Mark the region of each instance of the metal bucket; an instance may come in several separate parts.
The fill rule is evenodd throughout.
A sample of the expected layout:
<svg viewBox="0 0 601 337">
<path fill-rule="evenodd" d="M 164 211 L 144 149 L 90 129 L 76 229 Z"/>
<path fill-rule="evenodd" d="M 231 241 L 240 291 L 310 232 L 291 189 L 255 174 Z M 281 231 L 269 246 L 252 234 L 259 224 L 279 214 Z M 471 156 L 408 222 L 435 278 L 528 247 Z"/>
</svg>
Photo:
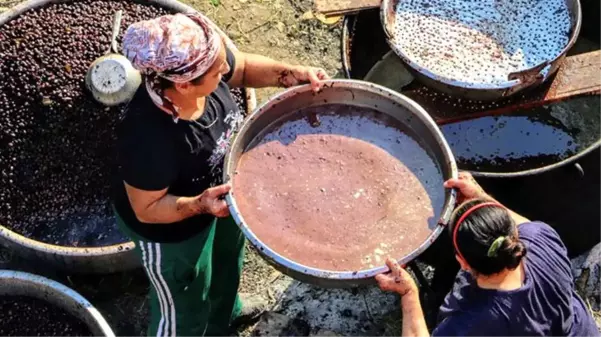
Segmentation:
<svg viewBox="0 0 601 337">
<path fill-rule="evenodd" d="M 75 291 L 55 281 L 36 275 L 24 272 L 5 270 L 0 270 L 0 296 L 25 296 L 43 300 L 63 309 L 86 324 L 90 331 L 95 336 L 103 336 L 114 337 L 114 333 L 104 318 L 91 303 Z"/>
<path fill-rule="evenodd" d="M 407 127 L 415 138 L 419 137 L 419 143 L 425 147 L 445 180 L 456 176 L 457 170 L 453 157 L 442 135 L 431 118 L 421 107 L 411 100 L 389 89 L 363 81 L 341 80 L 331 80 L 326 82 L 322 91 L 315 95 L 308 85 L 293 88 L 274 97 L 254 112 L 240 130 L 226 158 L 224 181 L 234 176 L 241 156 L 253 142 L 256 136 L 261 134 L 277 121 L 281 122 L 294 117 L 296 112 L 302 109 L 330 104 L 341 104 L 373 109 L 384 114 Z M 387 270 L 386 266 L 379 266 L 368 270 L 341 272 L 330 271 L 313 268 L 299 264 L 281 255 L 262 242 L 245 222 L 236 202 L 235 185 L 230 194 L 226 197 L 231 213 L 245 235 L 263 257 L 277 269 L 297 279 L 326 287 L 347 287 L 371 282 L 374 276 Z M 455 191 L 447 190 L 444 204 L 439 222 L 425 242 L 406 256 L 397 257 L 402 264 L 410 262 L 422 253 L 444 230 L 455 202 Z"/>
<path fill-rule="evenodd" d="M 0 244 L 21 257 L 75 273 L 109 273 L 133 269 L 140 266 L 140 262 L 133 252 L 135 244 L 131 241 L 109 246 L 99 247 L 69 247 L 49 244 L 30 239 L 5 227 L 0 225 Z M 0 14 L 0 25 L 6 23 L 27 11 L 53 3 L 69 2 L 74 0 L 28 0 Z M 139 0 L 138 3 L 145 4 L 155 4 L 175 12 L 186 13 L 195 12 L 196 10 L 175 0 Z M 245 89 L 247 113 L 253 110 L 256 106 L 256 94 L 254 89 Z M 233 42 L 229 39 L 228 44 L 235 49 Z M 224 35 L 219 27 L 215 27 Z"/>
</svg>

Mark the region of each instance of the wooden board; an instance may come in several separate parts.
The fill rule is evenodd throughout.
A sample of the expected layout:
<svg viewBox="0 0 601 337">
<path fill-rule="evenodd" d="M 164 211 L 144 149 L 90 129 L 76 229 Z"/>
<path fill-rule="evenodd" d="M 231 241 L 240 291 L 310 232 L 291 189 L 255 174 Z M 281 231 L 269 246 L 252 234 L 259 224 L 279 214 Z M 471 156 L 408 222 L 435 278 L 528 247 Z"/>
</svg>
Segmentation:
<svg viewBox="0 0 601 337">
<path fill-rule="evenodd" d="M 414 82 L 403 94 L 418 102 L 435 119 L 438 124 L 444 124 L 469 118 L 502 114 L 517 110 L 536 107 L 571 98 L 584 95 L 596 95 L 601 94 L 601 50 L 585 53 L 567 57 L 552 80 L 547 83 L 524 94 L 518 94 L 514 97 L 494 102 L 482 102 L 472 101 L 452 97 L 421 85 Z"/>
<path fill-rule="evenodd" d="M 382 0 L 314 0 L 314 8 L 315 12 L 323 14 L 326 16 L 333 16 L 353 14 L 365 9 L 376 8 L 380 6 Z"/>
</svg>

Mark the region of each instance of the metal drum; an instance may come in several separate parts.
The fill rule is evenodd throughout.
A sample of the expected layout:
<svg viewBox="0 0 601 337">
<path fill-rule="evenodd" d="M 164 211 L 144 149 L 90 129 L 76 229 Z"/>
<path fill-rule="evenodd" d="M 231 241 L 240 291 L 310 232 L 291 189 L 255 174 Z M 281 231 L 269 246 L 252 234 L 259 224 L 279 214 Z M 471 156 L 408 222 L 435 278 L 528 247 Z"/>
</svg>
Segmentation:
<svg viewBox="0 0 601 337">
<path fill-rule="evenodd" d="M 46 243 L 28 238 L 0 224 L 0 244 L 6 247 L 21 257 L 75 273 L 110 273 L 139 267 L 140 263 L 132 251 L 135 246 L 133 242 L 125 240 L 117 244 L 113 244 L 84 247 L 76 247 L 64 245 Z M 6 24 L 28 10 L 39 8 L 54 3 L 70 2 L 65 0 L 31 0 L 20 4 L 0 14 L 0 25 Z M 174 12 L 188 13 L 196 10 L 175 0 L 150 0 L 148 1 L 135 1 L 143 5 L 154 4 Z M 245 100 L 247 113 L 253 110 L 256 105 L 256 97 L 253 89 L 243 89 L 242 95 Z M 103 219 L 101 226 L 93 225 L 97 227 L 110 226 L 116 228 L 116 220 L 112 217 L 108 219 Z M 77 218 L 69 218 L 70 225 L 77 222 L 77 226 L 85 227 L 87 224 Z M 86 213 L 85 207 L 77 211 Z M 228 41 L 229 45 L 234 48 L 232 41 Z M 110 199 L 104 202 L 110 206 Z M 105 177 L 111 174 L 107 171 Z M 111 161 L 110 157 L 105 161 Z M 110 184 L 108 179 L 106 184 Z"/>
<path fill-rule="evenodd" d="M 95 336 L 100 336 L 115 337 L 114 333 L 104 318 L 94 306 L 77 292 L 57 282 L 38 275 L 23 272 L 7 270 L 0 270 L 0 296 L 23 296 L 30 297 L 45 301 L 63 309 L 86 324 L 90 331 Z"/>
<path fill-rule="evenodd" d="M 299 118 L 298 112 L 308 108 L 315 108 L 335 104 L 362 108 L 377 112 L 376 118 L 390 128 L 401 130 L 419 144 L 427 153 L 444 179 L 456 176 L 456 168 L 453 157 L 440 132 L 433 121 L 421 107 L 405 97 L 386 88 L 361 81 L 343 80 L 329 80 L 320 93 L 314 94 L 308 85 L 296 87 L 276 96 L 253 113 L 238 133 L 226 160 L 225 180 L 235 180 L 240 159 L 244 153 L 251 150 L 257 142 L 257 138 L 262 139 L 266 133 L 272 132 L 274 127 L 290 121 L 295 121 Z M 246 236 L 264 258 L 278 269 L 294 278 L 326 287 L 347 287 L 372 282 L 373 276 L 387 270 L 382 259 L 377 266 L 363 270 L 345 271 L 340 272 L 309 267 L 285 257 L 267 245 L 258 237 L 245 220 L 245 214 L 241 213 L 236 197 L 238 193 L 235 182 L 226 199 L 234 218 Z M 402 263 L 408 263 L 418 256 L 443 232 L 455 199 L 455 192 L 441 189 L 439 193 L 444 193 L 438 225 L 435 218 L 425 242 L 408 243 L 411 247 L 407 256 L 394 256 Z M 392 138 L 387 140 L 391 147 L 401 146 Z M 343 122 L 344 115 L 335 115 L 339 124 Z M 391 118 L 397 124 L 388 124 Z M 287 144 L 287 139 L 280 142 Z M 318 134 L 324 134 L 319 131 L 314 131 Z"/>
</svg>

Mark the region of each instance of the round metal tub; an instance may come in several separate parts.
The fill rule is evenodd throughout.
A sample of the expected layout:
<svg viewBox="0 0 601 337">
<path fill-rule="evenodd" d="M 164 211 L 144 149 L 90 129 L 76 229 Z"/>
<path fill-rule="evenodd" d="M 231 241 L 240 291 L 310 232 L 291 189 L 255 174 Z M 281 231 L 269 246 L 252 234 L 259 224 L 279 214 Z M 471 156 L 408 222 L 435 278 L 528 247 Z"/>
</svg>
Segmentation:
<svg viewBox="0 0 601 337">
<path fill-rule="evenodd" d="M 442 135 L 431 118 L 421 107 L 411 100 L 389 89 L 363 81 L 341 80 L 331 80 L 326 82 L 322 91 L 315 95 L 308 85 L 293 88 L 274 97 L 254 112 L 240 130 L 226 158 L 225 181 L 234 177 L 240 157 L 251 145 L 256 137 L 276 122 L 282 122 L 294 117 L 296 112 L 302 109 L 330 104 L 341 104 L 373 109 L 386 115 L 401 123 L 411 131 L 408 135 L 419 135 L 419 142 L 433 159 L 444 179 L 457 176 L 457 168 L 452 154 Z M 280 255 L 264 243 L 253 232 L 244 219 L 236 202 L 235 186 L 226 198 L 232 215 L 248 239 L 268 262 L 281 271 L 297 279 L 326 287 L 348 287 L 371 282 L 373 276 L 388 270 L 384 265 L 367 270 L 343 272 L 336 272 L 307 267 Z M 427 240 L 406 256 L 397 257 L 402 264 L 410 262 L 426 249 L 444 230 L 455 202 L 455 192 L 447 190 L 439 224 L 435 226 Z"/>
<path fill-rule="evenodd" d="M 76 273 L 109 273 L 131 269 L 139 267 L 140 263 L 133 251 L 134 243 L 130 241 L 109 246 L 97 247 L 71 247 L 49 244 L 30 239 L 5 227 L 0 224 L 0 245 L 4 246 L 12 251 L 18 256 L 60 269 Z M 28 0 L 0 14 L 0 25 L 6 23 L 31 9 L 42 7 L 51 3 L 68 2 L 73 0 Z M 191 7 L 174 0 L 141 0 L 136 2 L 143 4 L 155 4 L 175 12 L 187 13 L 197 11 Z M 247 113 L 253 110 L 256 106 L 256 95 L 254 89 L 245 89 Z M 232 41 L 228 41 L 231 47 L 235 48 Z M 222 34 L 224 33 L 217 27 Z"/>
<path fill-rule="evenodd" d="M 596 98 L 583 98 L 584 101 L 559 103 L 549 107 L 527 110 L 493 118 L 480 118 L 476 120 L 446 124 L 442 126 L 443 132 L 456 156 L 459 168 L 470 171 L 475 176 L 505 178 L 539 174 L 567 165 L 574 165 L 582 158 L 601 145 L 601 129 L 592 126 L 597 125 L 600 118 L 595 109 L 597 105 Z M 381 27 L 379 10 L 375 9 L 362 12 L 355 16 L 347 16 L 344 23 L 342 38 L 342 61 L 344 72 L 348 78 L 363 79 L 377 62 L 390 52 L 390 48 L 386 42 L 386 35 Z M 485 163 L 474 164 L 468 161 L 478 157 L 485 157 L 499 152 L 501 156 L 514 156 L 520 160 L 509 160 L 496 166 Z M 585 29 L 574 50 L 579 50 L 582 45 L 601 43 L 596 31 Z M 467 134 L 471 132 L 470 137 L 482 129 L 494 131 L 482 138 L 477 134 L 478 144 L 470 143 Z M 546 135 L 545 142 L 537 141 L 535 136 L 540 131 Z M 420 86 L 416 79 L 405 89 L 414 89 Z M 513 141 L 518 134 L 523 135 L 519 143 Z M 591 108 L 579 110 L 580 103 Z M 518 163 L 523 158 L 530 163 Z M 530 129 L 536 130 L 527 136 Z M 498 129 L 503 129 L 503 133 L 497 133 Z M 395 74 L 392 68 L 389 73 Z M 545 148 L 538 145 L 549 145 Z M 586 18 L 587 6 L 584 10 Z"/>
<path fill-rule="evenodd" d="M 91 303 L 75 291 L 55 281 L 33 274 L 22 272 L 6 270 L 0 270 L 0 295 L 7 296 L 26 296 L 42 300 L 50 303 L 63 309 L 86 324 L 94 336 L 107 336 L 111 337 L 115 335 L 105 319 Z"/>
<path fill-rule="evenodd" d="M 509 74 L 505 81 L 497 83 L 473 83 L 438 75 L 420 65 L 415 59 L 411 59 L 394 41 L 396 36 L 395 25 L 399 0 L 383 0 L 380 13 L 382 25 L 389 45 L 407 66 L 410 71 L 426 85 L 449 94 L 475 100 L 495 100 L 513 95 L 521 91 L 535 87 L 548 80 L 558 69 L 566 54 L 576 41 L 580 31 L 582 17 L 580 0 L 564 0 L 566 5 L 570 22 L 569 39 L 566 45 L 555 56 L 547 55 L 552 58 L 526 69 Z M 499 22 L 497 18 L 488 17 L 484 19 L 491 25 L 521 25 L 524 18 L 517 18 L 518 14 L 509 15 L 503 14 L 503 21 Z M 495 3 L 493 12 L 500 13 L 516 13 L 520 9 L 513 8 L 514 4 L 510 2 L 501 4 Z M 532 37 L 541 31 L 531 27 L 527 24 L 519 29 L 524 35 Z M 453 20 L 441 14 L 441 20 Z M 493 3 L 487 3 L 483 1 L 483 5 L 492 7 Z M 502 41 L 503 44 L 508 41 Z"/>
</svg>

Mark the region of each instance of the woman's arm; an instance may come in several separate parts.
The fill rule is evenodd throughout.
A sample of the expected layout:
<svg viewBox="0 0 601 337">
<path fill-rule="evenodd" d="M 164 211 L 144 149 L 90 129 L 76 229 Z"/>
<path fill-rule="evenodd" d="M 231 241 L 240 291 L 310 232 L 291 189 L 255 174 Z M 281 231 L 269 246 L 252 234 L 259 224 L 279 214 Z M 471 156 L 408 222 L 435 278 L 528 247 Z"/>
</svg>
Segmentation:
<svg viewBox="0 0 601 337">
<path fill-rule="evenodd" d="M 305 83 L 311 83 L 315 91 L 319 90 L 321 86 L 320 82 L 329 78 L 324 69 L 304 66 L 297 66 L 282 62 L 276 61 L 270 58 L 260 55 L 238 52 L 234 52 L 235 58 L 235 67 L 234 72 L 228 84 L 233 87 L 250 87 L 254 88 L 273 87 L 290 87 Z"/>
<path fill-rule="evenodd" d="M 220 198 L 229 191 L 231 187 L 227 184 L 208 189 L 198 196 L 192 197 L 185 197 L 175 196 L 167 193 L 167 189 L 156 191 L 147 191 L 136 188 L 124 182 L 130 204 L 138 220 L 144 223 L 163 223 L 165 224 L 177 222 L 198 214 L 211 214 L 217 217 L 225 217 L 229 215 L 229 211 L 226 202 Z"/>
<path fill-rule="evenodd" d="M 461 203 L 466 200 L 473 199 L 486 199 L 501 204 L 491 196 L 485 192 L 482 188 L 468 172 L 460 172 L 458 179 L 450 179 L 443 185 L 447 188 L 454 188 L 458 190 L 459 194 L 458 202 Z M 514 221 L 518 225 L 529 222 L 530 220 L 506 207 L 505 207 Z"/>
<path fill-rule="evenodd" d="M 376 276 L 376 280 L 380 288 L 385 291 L 397 292 L 401 297 L 402 321 L 402 336 L 429 336 L 429 335 L 419 297 L 419 292 L 418 288 L 410 274 L 406 271 L 394 260 L 389 258 L 386 263 L 390 270 L 388 274 L 381 274 Z"/>
<path fill-rule="evenodd" d="M 402 321 L 402 336 L 417 336 L 421 337 L 430 335 L 427 328 L 419 297 L 417 292 L 411 292 L 401 297 Z"/>
</svg>

